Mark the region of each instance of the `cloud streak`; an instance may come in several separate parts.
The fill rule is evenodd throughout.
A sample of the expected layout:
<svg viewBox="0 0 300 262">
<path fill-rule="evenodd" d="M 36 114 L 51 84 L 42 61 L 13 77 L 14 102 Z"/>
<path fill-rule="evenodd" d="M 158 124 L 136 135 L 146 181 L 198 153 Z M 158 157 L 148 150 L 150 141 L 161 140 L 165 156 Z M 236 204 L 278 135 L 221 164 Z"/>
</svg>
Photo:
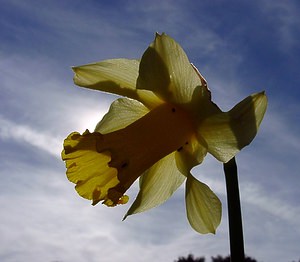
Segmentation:
<svg viewBox="0 0 300 262">
<path fill-rule="evenodd" d="M 0 138 L 4 140 L 14 140 L 21 143 L 27 143 L 44 151 L 56 157 L 59 157 L 59 153 L 62 148 L 61 142 L 59 137 L 55 138 L 48 134 L 44 134 L 35 130 L 28 126 L 22 125 L 17 124 L 5 119 L 0 116 Z"/>
</svg>

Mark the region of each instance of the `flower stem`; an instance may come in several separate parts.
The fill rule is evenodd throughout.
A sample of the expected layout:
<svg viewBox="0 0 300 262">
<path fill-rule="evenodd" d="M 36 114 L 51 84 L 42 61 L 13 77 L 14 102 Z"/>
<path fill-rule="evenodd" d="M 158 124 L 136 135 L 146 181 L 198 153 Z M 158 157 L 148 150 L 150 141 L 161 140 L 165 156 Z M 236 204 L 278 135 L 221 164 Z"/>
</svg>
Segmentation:
<svg viewBox="0 0 300 262">
<path fill-rule="evenodd" d="M 239 191 L 238 178 L 237 167 L 236 162 L 234 157 L 228 162 L 223 164 L 224 170 L 226 183 L 227 197 L 228 209 L 229 231 L 230 244 L 231 262 L 243 262 L 245 259 L 244 250 L 243 231 L 241 209 Z"/>
</svg>

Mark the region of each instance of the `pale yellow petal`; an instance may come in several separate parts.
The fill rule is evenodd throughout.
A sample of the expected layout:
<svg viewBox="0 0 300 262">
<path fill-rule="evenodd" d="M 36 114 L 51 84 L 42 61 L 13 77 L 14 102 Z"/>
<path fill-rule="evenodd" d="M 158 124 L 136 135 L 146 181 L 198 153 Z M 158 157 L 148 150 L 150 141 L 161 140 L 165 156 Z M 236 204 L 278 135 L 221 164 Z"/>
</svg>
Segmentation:
<svg viewBox="0 0 300 262">
<path fill-rule="evenodd" d="M 190 174 L 190 170 L 195 166 L 201 163 L 202 163 L 203 160 L 207 153 L 207 149 L 204 140 L 203 143 L 199 143 L 199 140 L 194 136 L 189 136 L 191 137 L 187 140 L 185 142 L 182 146 L 178 148 L 176 152 L 175 151 L 176 164 L 181 173 L 186 176 Z"/>
<path fill-rule="evenodd" d="M 97 125 L 94 131 L 104 134 L 118 130 L 126 127 L 145 115 L 149 112 L 149 109 L 139 102 L 135 100 L 126 98 L 120 98 L 113 102 L 110 107 L 109 111 Z"/>
<path fill-rule="evenodd" d="M 77 85 L 88 88 L 107 92 L 136 99 L 137 95 L 136 90 L 136 81 L 138 76 L 139 60 L 119 59 L 112 59 L 110 60 L 106 60 L 90 64 L 74 67 L 73 66 L 73 70 L 75 74 L 74 79 L 74 83 Z"/>
<path fill-rule="evenodd" d="M 236 153 L 251 142 L 256 135 L 267 108 L 267 98 L 264 92 L 251 95 L 242 101 L 229 111 L 230 112 L 216 114 L 204 120 L 199 127 L 198 132 L 199 136 L 203 137 L 207 144 L 209 153 L 216 157 L 219 161 L 226 162 L 236 155 Z"/>
<path fill-rule="evenodd" d="M 140 179 L 140 190 L 136 199 L 128 211 L 124 218 L 124 219 L 129 215 L 137 213 L 146 211 L 159 205 L 165 202 L 178 188 L 183 182 L 186 177 L 181 174 L 177 168 L 175 158 L 175 153 L 171 153 L 153 165 L 150 169 L 146 171 Z"/>
<path fill-rule="evenodd" d="M 157 34 L 155 40 L 145 52 L 142 57 L 140 64 L 138 81 L 137 82 L 137 89 L 143 89 L 150 90 L 160 97 L 162 100 L 179 104 L 184 104 L 189 102 L 192 100 L 195 90 L 201 87 L 204 88 L 202 84 L 201 79 L 190 63 L 184 51 L 179 44 L 170 37 L 165 34 L 161 35 Z M 197 95 L 201 95 L 201 91 L 197 90 Z"/>
<path fill-rule="evenodd" d="M 211 233 L 215 233 L 216 229 L 220 223 L 221 219 L 222 208 L 220 200 L 218 198 L 208 186 L 202 183 L 195 178 L 191 175 L 187 176 L 186 189 L 186 205 L 187 215 L 190 225 L 198 232 L 202 234 Z"/>
<path fill-rule="evenodd" d="M 164 103 L 164 101 L 162 100 L 155 94 L 151 91 L 143 89 L 144 90 L 138 89 L 137 90 L 137 95 L 136 100 L 137 100 L 144 104 L 145 106 L 151 110 L 160 105 Z"/>
</svg>

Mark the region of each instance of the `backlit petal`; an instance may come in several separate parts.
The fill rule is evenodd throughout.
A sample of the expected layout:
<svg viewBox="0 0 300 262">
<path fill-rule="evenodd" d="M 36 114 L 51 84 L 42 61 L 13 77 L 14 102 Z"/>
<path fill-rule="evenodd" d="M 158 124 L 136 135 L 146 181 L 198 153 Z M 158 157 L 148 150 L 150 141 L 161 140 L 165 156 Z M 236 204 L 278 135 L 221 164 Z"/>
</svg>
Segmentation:
<svg viewBox="0 0 300 262">
<path fill-rule="evenodd" d="M 93 201 L 94 205 L 103 200 L 105 204 L 111 206 L 115 205 L 109 196 L 109 190 L 114 187 L 119 183 L 117 176 L 117 169 L 109 166 L 108 164 L 111 160 L 110 152 L 106 151 L 100 152 L 102 153 L 97 152 L 97 141 L 101 134 L 86 132 L 82 135 L 75 132 L 69 135 L 64 142 L 64 149 L 62 153 L 62 159 L 66 162 L 67 172 L 67 176 L 70 181 L 76 184 L 76 190 L 80 196 Z M 126 203 L 127 197 L 120 195 L 115 202 Z"/>
<path fill-rule="evenodd" d="M 206 145 L 203 144 L 205 143 L 199 143 L 198 139 L 194 136 L 191 136 L 175 153 L 176 163 L 177 167 L 183 175 L 187 176 L 190 174 L 190 170 L 195 166 L 201 163 L 206 155 L 207 154 L 207 150 Z"/>
<path fill-rule="evenodd" d="M 178 104 L 182 104 L 190 102 L 192 99 L 195 89 L 203 86 L 200 78 L 189 61 L 181 46 L 170 37 L 165 34 L 161 35 L 157 34 L 155 40 L 145 52 L 142 57 L 140 64 L 138 81 L 137 82 L 137 88 L 142 89 L 151 90 L 162 99 L 166 101 Z"/>
<path fill-rule="evenodd" d="M 186 189 L 186 205 L 187 215 L 190 225 L 198 232 L 203 234 L 210 233 L 215 233 L 216 229 L 220 223 L 222 210 L 221 203 L 218 198 L 206 184 L 202 183 L 195 178 L 191 175 L 187 176 Z"/>
<path fill-rule="evenodd" d="M 208 151 L 220 161 L 225 162 L 229 161 L 239 151 L 253 140 L 257 132 L 266 110 L 267 106 L 267 100 L 266 96 L 264 92 L 251 95 L 242 101 L 229 111 L 230 112 L 216 114 L 203 121 L 199 127 L 198 131 L 199 135 L 203 137 L 208 146 Z"/>
<path fill-rule="evenodd" d="M 126 98 L 120 98 L 112 103 L 108 112 L 103 118 L 96 126 L 95 131 L 104 134 L 118 130 L 127 126 L 142 117 L 149 112 L 149 109 L 139 102 L 135 100 Z"/>
<path fill-rule="evenodd" d="M 140 179 L 140 190 L 136 199 L 128 211 L 124 218 L 124 219 L 129 215 L 145 211 L 155 207 L 161 204 L 167 200 L 178 188 L 183 182 L 186 177 L 182 175 L 179 171 L 176 166 L 175 156 L 175 152 L 165 157 L 152 166 L 149 170 L 146 171 Z"/>
<path fill-rule="evenodd" d="M 105 60 L 100 62 L 74 67 L 72 68 L 75 73 L 74 80 L 74 84 L 84 87 L 97 90 L 103 91 L 133 98 L 136 98 L 137 95 L 136 90 L 136 81 L 138 76 L 139 60 L 119 59 L 112 59 L 110 60 Z"/>
</svg>

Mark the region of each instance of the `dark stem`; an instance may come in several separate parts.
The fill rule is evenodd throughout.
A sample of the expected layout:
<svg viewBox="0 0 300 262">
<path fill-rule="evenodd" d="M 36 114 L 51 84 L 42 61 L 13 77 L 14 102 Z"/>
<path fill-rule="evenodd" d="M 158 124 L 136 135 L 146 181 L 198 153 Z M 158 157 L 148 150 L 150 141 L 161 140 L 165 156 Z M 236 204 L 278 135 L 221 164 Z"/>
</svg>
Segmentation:
<svg viewBox="0 0 300 262">
<path fill-rule="evenodd" d="M 243 262 L 245 259 L 244 250 L 243 231 L 241 209 L 239 191 L 238 178 L 237 167 L 236 162 L 234 157 L 228 162 L 224 164 L 224 170 L 226 182 L 227 197 L 228 209 L 229 231 L 230 244 L 231 262 Z"/>
</svg>

